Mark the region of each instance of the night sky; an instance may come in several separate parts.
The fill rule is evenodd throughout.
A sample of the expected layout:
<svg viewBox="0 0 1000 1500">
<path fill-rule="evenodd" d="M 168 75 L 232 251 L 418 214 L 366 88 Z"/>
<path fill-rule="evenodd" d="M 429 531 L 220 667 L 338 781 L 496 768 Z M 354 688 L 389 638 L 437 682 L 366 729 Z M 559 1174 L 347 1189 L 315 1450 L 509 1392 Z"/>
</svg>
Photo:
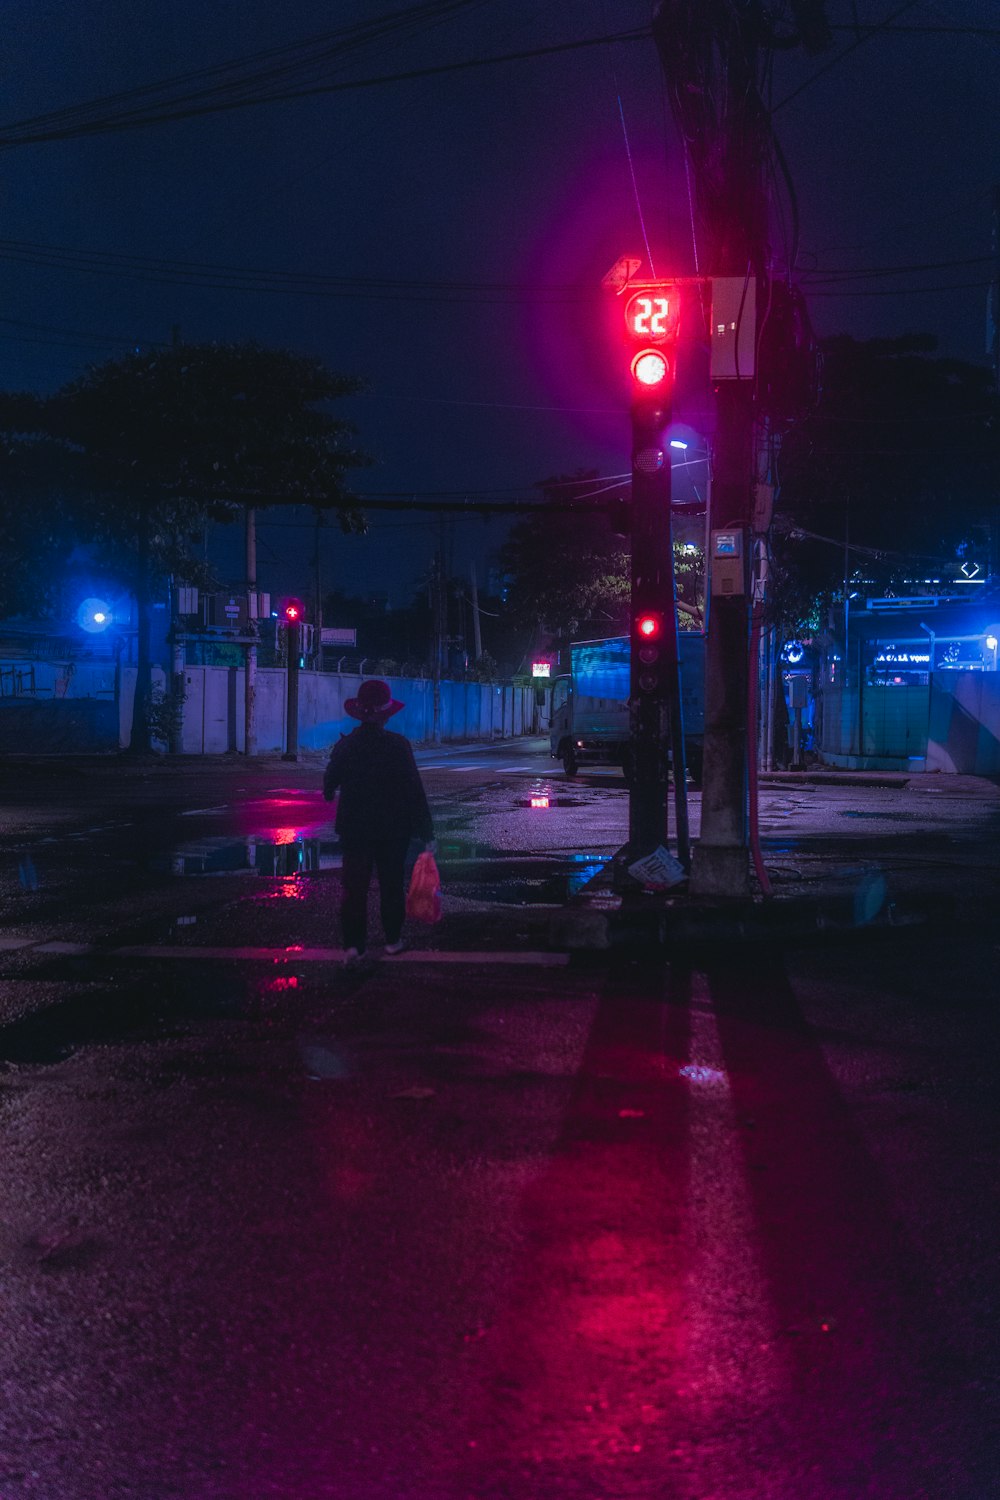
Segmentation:
<svg viewBox="0 0 1000 1500">
<path fill-rule="evenodd" d="M 587 467 L 612 477 L 627 469 L 628 435 L 622 357 L 606 337 L 599 280 L 621 253 L 651 254 L 657 275 L 696 271 L 683 165 L 652 40 L 647 38 L 103 134 L 10 147 L 3 152 L 1 379 L 8 388 L 50 390 L 103 358 L 161 341 L 251 339 L 320 355 L 334 370 L 363 375 L 372 392 L 342 405 L 378 463 L 357 477 L 362 493 L 527 498 L 538 479 Z M 944 353 L 984 364 L 992 186 L 1000 181 L 1000 9 L 993 0 L 831 1 L 834 48 L 817 56 L 777 55 L 774 78 L 775 125 L 793 177 L 801 229 L 797 263 L 817 332 L 864 336 L 932 332 Z M 8 0 L 0 129 L 42 114 L 322 36 L 387 15 L 392 0 L 271 3 Z M 366 79 L 649 27 L 651 0 L 471 0 L 465 6 L 441 0 L 332 61 L 292 74 L 292 86 Z M 384 589 L 402 603 L 420 581 L 438 534 L 433 515 L 374 515 L 368 538 L 325 536 L 324 582 L 352 591 Z M 277 593 L 306 591 L 311 538 L 305 515 L 272 514 L 261 527 L 260 582 Z M 482 574 L 506 527 L 476 519 L 450 528 L 456 570 L 476 557 Z M 792 249 L 787 195 L 771 219 L 775 268 L 784 269 Z M 220 535 L 212 538 L 212 559 L 238 579 L 240 551 Z M 854 48 L 853 16 L 870 25 L 896 14 L 895 26 Z M 696 444 L 699 404 L 680 393 L 678 418 Z M 304 60 L 307 47 L 263 62 Z M 232 270 L 257 272 L 233 287 Z M 700 482 L 695 446 L 688 476 Z"/>
</svg>

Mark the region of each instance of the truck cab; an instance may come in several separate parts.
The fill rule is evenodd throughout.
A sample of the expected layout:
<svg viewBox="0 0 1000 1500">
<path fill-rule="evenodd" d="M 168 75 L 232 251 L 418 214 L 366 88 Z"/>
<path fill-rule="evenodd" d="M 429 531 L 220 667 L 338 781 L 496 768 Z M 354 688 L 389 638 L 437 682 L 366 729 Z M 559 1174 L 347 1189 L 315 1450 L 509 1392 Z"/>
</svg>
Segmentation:
<svg viewBox="0 0 1000 1500">
<path fill-rule="evenodd" d="M 567 776 L 574 776 L 583 764 L 608 764 L 621 766 L 627 781 L 630 776 L 630 644 L 627 637 L 573 643 L 570 648 L 570 670 L 553 681 L 550 724 L 550 754 L 561 761 Z M 700 785 L 704 720 L 704 635 L 685 631 L 679 635 L 681 685 L 687 767 L 696 785 Z"/>
</svg>

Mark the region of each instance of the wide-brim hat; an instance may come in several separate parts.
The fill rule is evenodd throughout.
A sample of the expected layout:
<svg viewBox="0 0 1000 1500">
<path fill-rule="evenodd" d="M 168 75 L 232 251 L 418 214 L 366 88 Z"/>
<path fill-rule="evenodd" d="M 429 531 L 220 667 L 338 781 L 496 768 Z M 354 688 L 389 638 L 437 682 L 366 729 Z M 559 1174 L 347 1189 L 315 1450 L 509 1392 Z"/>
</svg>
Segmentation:
<svg viewBox="0 0 1000 1500">
<path fill-rule="evenodd" d="M 344 704 L 344 713 L 362 722 L 384 721 L 404 708 L 404 703 L 394 699 L 387 683 L 377 679 L 371 679 L 362 683 L 355 698 L 347 699 Z"/>
</svg>

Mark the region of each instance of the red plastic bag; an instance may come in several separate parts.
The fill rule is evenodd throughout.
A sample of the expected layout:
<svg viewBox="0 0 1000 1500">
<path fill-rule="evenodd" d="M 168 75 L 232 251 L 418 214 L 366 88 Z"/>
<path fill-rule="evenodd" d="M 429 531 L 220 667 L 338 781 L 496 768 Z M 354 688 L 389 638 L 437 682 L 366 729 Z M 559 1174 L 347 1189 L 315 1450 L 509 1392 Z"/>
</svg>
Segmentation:
<svg viewBox="0 0 1000 1500">
<path fill-rule="evenodd" d="M 413 868 L 406 903 L 406 914 L 410 919 L 433 925 L 441 919 L 441 902 L 440 879 L 434 856 L 426 851 L 418 855 Z"/>
</svg>

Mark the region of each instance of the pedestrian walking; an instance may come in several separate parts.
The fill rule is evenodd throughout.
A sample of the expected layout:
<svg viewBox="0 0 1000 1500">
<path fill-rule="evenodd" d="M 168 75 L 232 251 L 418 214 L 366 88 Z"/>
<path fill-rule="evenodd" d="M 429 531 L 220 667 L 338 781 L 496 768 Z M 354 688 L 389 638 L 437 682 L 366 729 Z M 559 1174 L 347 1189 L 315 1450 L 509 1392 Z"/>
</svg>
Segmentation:
<svg viewBox="0 0 1000 1500">
<path fill-rule="evenodd" d="M 324 775 L 323 796 L 331 802 L 339 789 L 335 828 L 340 839 L 343 858 L 341 920 L 346 963 L 355 964 L 366 955 L 368 894 L 374 870 L 377 874 L 386 953 L 393 954 L 404 950 L 402 931 L 405 912 L 405 866 L 409 843 L 415 838 L 427 846 L 433 843 L 433 828 L 427 799 L 409 740 L 386 728 L 386 722 L 405 705 L 393 698 L 387 682 L 371 678 L 361 683 L 357 696 L 344 702 L 345 713 L 359 721 L 358 727 L 334 744 Z"/>
</svg>

